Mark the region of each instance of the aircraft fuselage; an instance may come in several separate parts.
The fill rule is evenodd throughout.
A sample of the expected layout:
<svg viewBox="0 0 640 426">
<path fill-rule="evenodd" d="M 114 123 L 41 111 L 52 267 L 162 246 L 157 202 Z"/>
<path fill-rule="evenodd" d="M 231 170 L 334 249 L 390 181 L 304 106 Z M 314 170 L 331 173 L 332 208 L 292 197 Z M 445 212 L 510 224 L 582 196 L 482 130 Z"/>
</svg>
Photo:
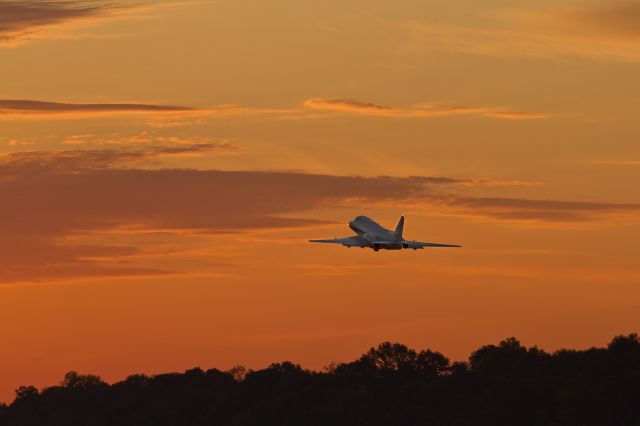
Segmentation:
<svg viewBox="0 0 640 426">
<path fill-rule="evenodd" d="M 365 216 L 359 216 L 349 222 L 349 227 L 368 243 L 375 250 L 381 249 L 390 250 L 401 250 L 403 247 L 403 239 L 398 237 L 393 232 L 383 227 L 371 219 Z M 376 242 L 384 242 L 384 244 L 376 244 Z"/>
</svg>

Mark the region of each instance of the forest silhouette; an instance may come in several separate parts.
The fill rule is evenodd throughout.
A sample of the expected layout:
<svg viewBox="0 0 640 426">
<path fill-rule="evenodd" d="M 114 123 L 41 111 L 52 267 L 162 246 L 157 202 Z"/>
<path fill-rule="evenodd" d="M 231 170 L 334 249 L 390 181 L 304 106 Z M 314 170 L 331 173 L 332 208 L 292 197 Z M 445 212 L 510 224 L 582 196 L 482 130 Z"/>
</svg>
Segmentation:
<svg viewBox="0 0 640 426">
<path fill-rule="evenodd" d="M 133 375 L 122 381 L 109 385 L 96 376 L 68 372 L 59 385 L 39 390 L 32 386 L 23 386 L 16 390 L 16 399 L 9 405 L 0 405 L 0 426 L 150 425 L 351 425 L 533 425 L 537 426 L 586 425 L 640 425 L 640 340 L 637 334 L 614 337 L 607 347 L 582 350 L 560 350 L 550 354 L 536 347 L 524 347 L 516 338 L 509 338 L 496 345 L 483 346 L 471 354 L 467 362 L 452 362 L 441 353 L 428 350 L 418 352 L 400 344 L 387 342 L 371 349 L 353 362 L 333 364 L 321 371 L 310 371 L 290 362 L 275 363 L 264 369 L 253 371 L 238 367 L 228 371 L 193 369 L 184 372 L 151 376 Z"/>
</svg>

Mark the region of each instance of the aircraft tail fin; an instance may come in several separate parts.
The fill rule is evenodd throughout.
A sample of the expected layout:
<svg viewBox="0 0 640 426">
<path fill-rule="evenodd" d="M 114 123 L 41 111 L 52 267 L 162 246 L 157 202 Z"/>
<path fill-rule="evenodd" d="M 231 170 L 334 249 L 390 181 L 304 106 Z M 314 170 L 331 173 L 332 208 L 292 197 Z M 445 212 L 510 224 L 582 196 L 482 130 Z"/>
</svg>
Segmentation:
<svg viewBox="0 0 640 426">
<path fill-rule="evenodd" d="M 402 239 L 403 237 L 404 218 L 403 214 L 400 218 L 398 223 L 395 229 L 394 233 L 397 238 Z"/>
</svg>

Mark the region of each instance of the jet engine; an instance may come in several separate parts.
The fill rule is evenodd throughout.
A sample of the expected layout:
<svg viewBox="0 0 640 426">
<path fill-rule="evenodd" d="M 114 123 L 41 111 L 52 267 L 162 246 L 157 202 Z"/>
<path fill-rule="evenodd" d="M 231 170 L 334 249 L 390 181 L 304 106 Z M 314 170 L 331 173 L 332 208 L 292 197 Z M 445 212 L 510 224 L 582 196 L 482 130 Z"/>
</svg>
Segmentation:
<svg viewBox="0 0 640 426">
<path fill-rule="evenodd" d="M 402 244 L 403 248 L 407 249 L 411 249 L 416 250 L 423 249 L 423 245 L 414 241 L 404 241 Z"/>
</svg>

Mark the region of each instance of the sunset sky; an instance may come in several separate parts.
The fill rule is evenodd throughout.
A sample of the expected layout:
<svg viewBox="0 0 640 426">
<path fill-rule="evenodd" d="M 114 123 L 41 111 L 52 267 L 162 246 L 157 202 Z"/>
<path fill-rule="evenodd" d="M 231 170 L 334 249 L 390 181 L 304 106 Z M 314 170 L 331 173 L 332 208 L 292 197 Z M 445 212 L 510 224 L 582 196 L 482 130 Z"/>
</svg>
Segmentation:
<svg viewBox="0 0 640 426">
<path fill-rule="evenodd" d="M 548 350 L 606 344 L 613 335 L 640 331 L 640 1 L 592 0 L 395 0 L 349 0 L 55 1 L 0 1 L 0 324 L 0 401 L 11 401 L 18 385 L 54 386 L 70 370 L 101 375 L 107 381 L 121 380 L 130 374 L 181 371 L 194 367 L 227 369 L 239 364 L 255 369 L 286 359 L 314 369 L 353 358 L 386 339 L 464 359 L 478 346 L 513 336 Z M 352 235 L 346 222 L 362 213 L 393 229 L 400 214 L 406 214 L 406 238 L 463 245 L 463 249 L 381 252 L 307 243 L 308 239 Z"/>
</svg>

